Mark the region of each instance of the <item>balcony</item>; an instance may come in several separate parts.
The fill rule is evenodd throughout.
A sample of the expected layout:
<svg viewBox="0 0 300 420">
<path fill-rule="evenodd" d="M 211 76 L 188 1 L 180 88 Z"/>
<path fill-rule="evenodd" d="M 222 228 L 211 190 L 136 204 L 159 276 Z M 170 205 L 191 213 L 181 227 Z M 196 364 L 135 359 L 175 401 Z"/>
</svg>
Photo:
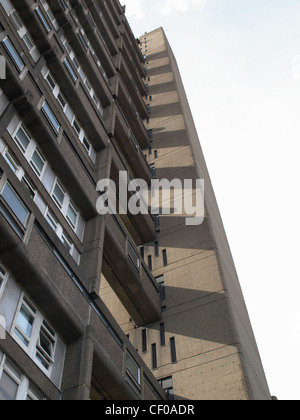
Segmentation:
<svg viewBox="0 0 300 420">
<path fill-rule="evenodd" d="M 149 147 L 149 137 L 146 129 L 136 106 L 134 101 L 131 98 L 131 96 L 125 84 L 122 79 L 119 73 L 115 78 L 115 82 L 113 90 L 114 91 L 114 95 L 117 99 L 127 120 L 130 121 L 130 126 L 142 149 Z M 145 104 L 142 108 L 143 116 L 145 112 Z M 143 98 L 140 96 L 141 102 Z"/>
<path fill-rule="evenodd" d="M 149 213 L 145 215 L 143 214 L 134 215 L 130 214 L 126 215 L 122 215 L 122 219 L 126 227 L 130 233 L 135 242 L 138 246 L 155 240 L 155 226 L 153 216 Z M 112 157 L 111 178 L 115 183 L 117 187 L 117 192 L 119 189 L 119 171 L 126 171 L 128 174 L 128 183 L 134 178 L 123 157 L 117 145 L 112 141 L 113 146 L 112 151 Z M 128 200 L 133 196 L 133 192 L 128 192 Z"/>
<path fill-rule="evenodd" d="M 113 105 L 105 110 L 104 119 L 107 131 L 111 138 L 115 138 L 118 145 L 128 162 L 132 170 L 133 175 L 137 178 L 144 179 L 149 185 L 152 177 L 151 174 L 150 169 L 139 144 L 131 132 L 130 128 L 127 123 L 126 119 L 119 106 L 115 102 Z"/>
<path fill-rule="evenodd" d="M 80 393 L 82 377 L 78 378 L 82 371 L 82 365 L 74 366 L 74 343 L 79 343 L 79 352 L 83 348 L 90 357 L 84 360 L 90 368 L 93 378 L 91 388 L 95 391 L 95 382 L 104 394 L 115 400 L 122 399 L 130 400 L 149 399 L 165 399 L 164 392 L 132 346 L 101 300 L 93 301 L 84 285 L 85 280 L 79 268 L 73 265 L 71 260 L 66 257 L 63 245 L 55 240 L 55 235 L 43 220 L 38 216 L 39 221 L 32 216 L 26 233 L 27 239 L 26 244 L 18 237 L 4 216 L 0 212 L 0 251 L 2 263 L 9 267 L 11 273 L 39 307 L 43 308 L 44 314 L 66 343 L 71 343 L 68 347 L 65 364 L 66 369 L 62 379 L 62 389 L 57 391 L 63 399 L 72 400 Z M 49 399 L 53 394 L 46 380 L 45 381 L 40 383 L 41 390 Z M 135 383 L 128 381 L 128 375 L 134 376 L 133 365 L 139 374 Z M 90 386 L 88 376 L 84 370 L 86 386 Z M 128 363 L 129 356 L 133 360 L 132 364 Z M 96 394 L 92 392 L 90 399 Z M 73 374 L 70 374 L 69 365 Z M 88 330 L 89 336 L 85 337 Z"/>
<path fill-rule="evenodd" d="M 119 44 L 120 54 L 115 58 L 115 62 L 116 68 L 120 70 L 121 71 L 122 64 L 125 63 L 127 67 L 127 71 L 128 71 L 131 79 L 131 76 L 137 86 L 135 87 L 139 90 L 140 94 L 140 95 L 144 96 L 146 93 L 145 86 L 142 79 L 144 75 L 144 70 L 143 72 L 143 76 L 139 75 L 135 65 L 128 51 L 128 50 L 124 44 L 125 42 L 123 37 L 121 38 L 120 39 Z"/>
<path fill-rule="evenodd" d="M 128 237 L 124 226 L 119 216 L 106 215 L 106 227 L 104 247 L 103 273 L 112 288 L 138 326 L 143 326 L 161 320 L 161 311 L 159 293 L 158 287 L 154 278 L 142 259 L 132 239 Z"/>
<path fill-rule="evenodd" d="M 101 35 L 112 57 L 116 55 L 119 51 L 117 46 L 116 41 L 105 19 L 103 14 L 98 7 L 96 3 L 92 0 L 86 0 L 86 3 L 93 18 L 98 28 L 101 28 Z"/>
<path fill-rule="evenodd" d="M 101 59 L 101 63 L 104 68 L 106 73 L 109 78 L 115 74 L 115 67 L 110 53 L 100 32 L 95 30 L 94 26 L 91 26 L 91 23 L 87 16 L 83 7 L 78 0 L 76 3 L 74 0 L 74 5 L 76 8 L 76 16 L 78 17 L 79 21 L 85 32 L 90 42 L 93 49 L 97 52 L 97 56 Z M 102 28 L 103 24 L 99 27 Z"/>
<path fill-rule="evenodd" d="M 145 94 L 145 89 L 143 83 L 141 82 L 143 90 L 143 94 L 139 90 L 135 80 L 130 72 L 128 67 L 124 59 L 120 56 L 120 60 L 119 66 L 120 73 L 113 79 L 111 79 L 111 89 L 113 94 L 117 95 L 119 83 L 118 79 L 120 74 L 124 85 L 125 85 L 129 95 L 134 102 L 134 104 L 138 111 L 142 119 L 147 119 L 148 113 L 143 97 Z"/>
</svg>

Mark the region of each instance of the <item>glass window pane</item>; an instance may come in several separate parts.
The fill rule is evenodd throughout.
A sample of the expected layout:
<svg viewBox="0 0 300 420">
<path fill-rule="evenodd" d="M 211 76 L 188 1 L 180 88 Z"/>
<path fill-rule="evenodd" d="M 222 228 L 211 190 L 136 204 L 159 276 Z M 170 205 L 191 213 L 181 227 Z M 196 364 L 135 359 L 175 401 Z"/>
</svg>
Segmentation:
<svg viewBox="0 0 300 420">
<path fill-rule="evenodd" d="M 3 42 L 10 55 L 13 60 L 19 71 L 21 71 L 23 70 L 25 66 L 23 61 L 20 56 L 11 42 L 7 37 Z"/>
<path fill-rule="evenodd" d="M 58 222 L 57 218 L 53 215 L 53 213 L 48 210 L 46 217 L 46 219 L 53 230 L 56 232 L 56 231 L 58 227 Z"/>
<path fill-rule="evenodd" d="M 10 14 L 10 17 L 15 27 L 18 31 L 24 26 L 19 16 L 15 10 Z"/>
<path fill-rule="evenodd" d="M 6 184 L 3 190 L 2 195 L 4 199 L 8 205 L 22 224 L 25 226 L 29 215 L 29 211 L 27 209 L 13 190 L 10 186 L 9 184 Z"/>
<path fill-rule="evenodd" d="M 26 309 L 24 305 L 22 305 L 21 309 L 18 316 L 15 330 L 14 332 L 23 343 L 27 347 L 28 347 L 30 340 L 33 328 L 34 320 L 35 319 L 33 315 Z"/>
<path fill-rule="evenodd" d="M 39 176 L 40 176 L 43 170 L 45 164 L 45 160 L 44 159 L 38 151 L 36 150 L 33 155 L 30 164 L 31 162 L 31 165 L 37 174 Z"/>
<path fill-rule="evenodd" d="M 54 87 L 55 89 L 56 84 L 53 79 L 51 75 L 50 74 L 49 72 L 46 78 L 46 80 L 47 80 L 49 84 L 53 91 Z"/>
<path fill-rule="evenodd" d="M 58 101 L 62 108 L 65 109 L 66 105 L 67 105 L 67 101 L 66 100 L 60 92 L 57 96 Z"/>
<path fill-rule="evenodd" d="M 20 147 L 23 152 L 24 153 L 25 153 L 30 143 L 30 139 L 27 134 L 23 128 L 24 127 L 20 127 L 15 137 L 15 140 Z"/>
<path fill-rule="evenodd" d="M 67 213 L 67 218 L 69 222 L 70 222 L 72 227 L 75 228 L 76 226 L 78 215 L 77 211 L 75 209 L 72 204 L 69 204 L 68 210 Z"/>
<path fill-rule="evenodd" d="M 8 401 L 11 401 L 16 400 L 18 390 L 19 386 L 9 375 L 9 374 L 4 371 L 3 372 L 0 381 L 0 399 Z"/>
<path fill-rule="evenodd" d="M 139 367 L 130 354 L 127 351 L 126 358 L 126 369 L 127 371 L 136 382 L 136 383 L 140 385 L 140 369 Z"/>
<path fill-rule="evenodd" d="M 7 150 L 4 155 L 4 157 L 7 162 L 14 173 L 16 173 L 19 168 L 19 166 L 15 159 L 14 158 L 10 153 L 8 150 Z"/>
<path fill-rule="evenodd" d="M 64 191 L 61 186 L 60 186 L 58 182 L 57 182 L 54 189 L 52 196 L 54 200 L 60 209 L 62 208 L 65 195 Z"/>
<path fill-rule="evenodd" d="M 73 68 L 68 59 L 66 58 L 64 61 L 64 63 L 66 67 L 74 82 L 78 81 L 77 80 L 77 76 L 74 70 L 73 69 Z"/>
<path fill-rule="evenodd" d="M 50 33 L 51 29 L 45 17 L 39 7 L 35 9 L 36 12 L 39 18 L 43 25 L 46 30 L 47 33 Z"/>
<path fill-rule="evenodd" d="M 58 133 L 60 128 L 60 125 L 47 102 L 45 101 L 42 107 L 42 109 L 50 123 L 56 132 Z"/>
<path fill-rule="evenodd" d="M 25 34 L 23 38 L 24 41 L 26 46 L 30 52 L 33 49 L 34 45 L 32 40 L 28 34 Z"/>
</svg>

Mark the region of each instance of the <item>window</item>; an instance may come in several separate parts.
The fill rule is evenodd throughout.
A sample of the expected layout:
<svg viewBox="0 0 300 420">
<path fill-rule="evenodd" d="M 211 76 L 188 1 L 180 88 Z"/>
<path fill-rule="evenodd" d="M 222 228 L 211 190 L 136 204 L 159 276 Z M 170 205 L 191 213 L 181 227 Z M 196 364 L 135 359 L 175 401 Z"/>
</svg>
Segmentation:
<svg viewBox="0 0 300 420">
<path fill-rule="evenodd" d="M 148 134 L 150 142 L 151 141 L 153 141 L 153 129 L 149 129 L 151 130 L 148 130 Z"/>
<path fill-rule="evenodd" d="M 21 341 L 28 348 L 32 335 L 33 327 L 36 316 L 36 311 L 30 303 L 25 297 L 22 304 L 17 317 L 16 324 L 14 331 L 14 333 Z"/>
<path fill-rule="evenodd" d="M 4 158 L 14 173 L 15 173 L 15 175 L 19 168 L 19 165 L 14 157 L 8 149 L 7 148 L 3 155 Z"/>
<path fill-rule="evenodd" d="M 60 209 L 62 209 L 64 200 L 65 198 L 65 192 L 58 181 L 56 181 L 52 194 L 52 198 L 59 208 Z"/>
<path fill-rule="evenodd" d="M 158 257 L 159 255 L 159 242 L 157 241 L 155 241 L 155 256 Z"/>
<path fill-rule="evenodd" d="M 135 249 L 131 244 L 132 243 L 128 242 L 128 255 L 129 259 L 132 263 L 135 269 L 139 272 L 140 272 L 140 258 Z"/>
<path fill-rule="evenodd" d="M 68 58 L 65 58 L 64 63 L 65 66 L 74 82 L 77 82 L 78 77 L 77 76 L 77 75 L 70 62 Z"/>
<path fill-rule="evenodd" d="M 141 370 L 140 368 L 131 355 L 127 350 L 126 355 L 126 380 L 131 386 L 135 391 L 138 394 L 140 394 L 141 378 Z"/>
<path fill-rule="evenodd" d="M 36 149 L 32 156 L 30 163 L 32 167 L 39 178 L 41 176 L 45 165 L 45 160 L 42 156 L 37 149 Z"/>
<path fill-rule="evenodd" d="M 8 274 L 2 265 L 0 263 L 0 298 L 1 300 L 2 293 L 4 290 L 8 276 Z"/>
<path fill-rule="evenodd" d="M 156 228 L 159 228 L 160 226 L 160 216 L 158 215 L 154 215 L 155 225 Z"/>
<path fill-rule="evenodd" d="M 61 240 L 63 244 L 69 253 L 71 254 L 73 248 L 73 244 L 70 238 L 64 230 L 61 237 Z"/>
<path fill-rule="evenodd" d="M 148 348 L 147 347 L 147 331 L 148 330 L 144 329 L 142 331 L 142 351 L 143 353 L 147 352 Z"/>
<path fill-rule="evenodd" d="M 152 370 L 157 369 L 158 365 L 157 364 L 157 348 L 156 344 L 152 344 Z"/>
<path fill-rule="evenodd" d="M 165 325 L 166 324 L 162 323 L 160 325 L 160 339 L 161 345 L 162 347 L 166 345 L 165 334 Z"/>
<path fill-rule="evenodd" d="M 50 73 L 49 71 L 46 77 L 46 79 L 48 83 L 52 90 L 53 91 L 56 86 L 56 84 L 51 74 Z"/>
<path fill-rule="evenodd" d="M 165 391 L 167 395 L 168 400 L 174 400 L 174 393 L 173 384 L 173 380 L 172 376 L 160 380 L 159 383 L 160 383 L 162 387 Z"/>
<path fill-rule="evenodd" d="M 67 214 L 66 216 L 67 220 L 70 224 L 73 229 L 77 229 L 76 228 L 78 217 L 78 212 L 72 204 L 71 202 L 68 207 Z"/>
<path fill-rule="evenodd" d="M 51 32 L 51 28 L 46 18 L 43 13 L 38 6 L 35 10 L 36 13 L 40 21 L 45 29 L 47 33 L 49 33 Z"/>
<path fill-rule="evenodd" d="M 15 192 L 10 185 L 11 184 L 6 183 L 3 190 L 1 194 L 3 198 L 6 202 L 17 218 L 22 224 L 25 227 L 29 217 L 30 213 L 21 200 Z"/>
<path fill-rule="evenodd" d="M 0 399 L 7 401 L 12 401 L 17 400 L 21 383 L 22 375 L 7 358 L 2 369 L 0 384 Z"/>
<path fill-rule="evenodd" d="M 47 119 L 51 126 L 55 131 L 57 133 L 59 132 L 60 128 L 60 124 L 55 116 L 48 103 L 45 101 L 42 107 L 42 110 Z"/>
<path fill-rule="evenodd" d="M 14 138 L 17 144 L 20 148 L 23 153 L 25 153 L 27 150 L 31 140 L 30 136 L 28 134 L 23 126 L 21 125 Z"/>
<path fill-rule="evenodd" d="M 36 349 L 36 357 L 39 362 L 48 370 L 53 363 L 54 365 L 54 356 L 56 340 L 56 334 L 48 324 L 43 320 L 41 327 L 38 341 Z"/>
<path fill-rule="evenodd" d="M 55 362 L 55 351 L 58 338 L 56 333 L 50 325 L 44 318 L 31 301 L 30 301 L 23 293 L 17 310 L 14 322 L 12 328 L 12 336 L 43 371 L 47 374 L 51 375 L 51 370 Z"/>
<path fill-rule="evenodd" d="M 23 24 L 20 18 L 20 17 L 16 11 L 14 10 L 10 15 L 10 17 L 15 27 L 18 31 L 23 27 Z"/>
<path fill-rule="evenodd" d="M 91 146 L 90 142 L 89 141 L 85 135 L 83 138 L 83 144 L 87 151 L 88 152 L 90 152 Z"/>
<path fill-rule="evenodd" d="M 32 199 L 34 200 L 35 197 L 37 192 L 36 188 L 28 178 L 24 175 L 22 178 L 22 182 L 25 187 L 28 191 Z"/>
<path fill-rule="evenodd" d="M 32 39 L 29 35 L 28 33 L 24 35 L 23 40 L 28 50 L 29 51 L 30 51 L 34 48 L 34 44 Z"/>
<path fill-rule="evenodd" d="M 167 267 L 168 265 L 167 250 L 163 250 L 163 259 L 164 267 Z"/>
<path fill-rule="evenodd" d="M 80 135 L 81 129 L 81 127 L 76 118 L 74 118 L 73 124 L 72 124 L 77 134 Z"/>
<path fill-rule="evenodd" d="M 19 400 L 19 401 L 23 400 L 31 401 L 44 400 L 41 394 L 31 385 L 29 381 L 8 359 L 5 355 L 4 355 L 0 364 L 0 400 L 11 401 Z M 1 361 L 1 352 L 0 354 L 0 363 Z"/>
<path fill-rule="evenodd" d="M 150 271 L 151 269 L 151 272 L 153 268 L 152 263 L 152 256 L 150 256 L 152 255 L 148 256 L 148 265 Z"/>
<path fill-rule="evenodd" d="M 57 99 L 59 103 L 63 110 L 65 110 L 67 103 L 66 99 L 65 98 L 60 91 L 57 96 Z"/>
<path fill-rule="evenodd" d="M 17 51 L 8 37 L 3 40 L 3 43 L 13 62 L 20 74 L 25 67 L 25 65 L 22 59 Z"/>
<path fill-rule="evenodd" d="M 155 164 L 151 164 L 150 166 L 150 170 L 152 175 L 152 177 L 156 177 L 156 168 Z"/>
<path fill-rule="evenodd" d="M 172 363 L 177 363 L 176 347 L 175 338 L 173 337 L 171 338 L 170 339 L 171 355 L 171 359 Z"/>
<path fill-rule="evenodd" d="M 59 224 L 58 220 L 50 210 L 48 208 L 46 215 L 46 219 L 53 230 L 56 232 Z"/>
<path fill-rule="evenodd" d="M 160 295 L 161 301 L 165 301 L 166 299 L 166 293 L 165 286 L 164 275 L 157 277 L 156 280 L 159 286 L 160 291 Z"/>
</svg>

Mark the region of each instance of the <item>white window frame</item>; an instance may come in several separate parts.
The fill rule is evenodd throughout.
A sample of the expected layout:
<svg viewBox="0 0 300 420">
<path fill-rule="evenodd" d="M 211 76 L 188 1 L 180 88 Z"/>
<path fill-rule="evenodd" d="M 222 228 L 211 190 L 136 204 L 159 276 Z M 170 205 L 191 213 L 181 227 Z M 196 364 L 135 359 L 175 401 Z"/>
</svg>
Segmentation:
<svg viewBox="0 0 300 420">
<path fill-rule="evenodd" d="M 66 193 L 65 189 L 62 185 L 57 177 L 56 177 L 55 181 L 53 185 L 51 193 L 51 197 L 54 202 L 61 212 L 63 213 L 63 210 L 65 206 L 66 197 Z M 61 191 L 63 195 L 63 199 L 62 204 L 59 200 L 55 193 L 56 187 Z"/>
<path fill-rule="evenodd" d="M 28 221 L 31 214 L 30 210 L 27 207 L 23 201 L 19 196 L 19 195 L 11 185 L 10 182 L 6 181 L 1 191 L 0 195 L 1 195 L 3 200 L 9 208 L 11 212 L 12 212 L 14 216 L 23 227 L 24 228 L 28 227 L 27 226 Z M 7 185 L 15 196 L 17 200 L 21 205 L 26 212 L 27 214 L 26 218 L 23 223 L 23 221 L 20 218 L 16 212 L 6 200 L 4 196 L 2 195 Z"/>
<path fill-rule="evenodd" d="M 0 301 L 1 301 L 3 294 L 4 291 L 8 280 L 9 274 L 5 268 L 1 263 L 0 266 Z"/>
<path fill-rule="evenodd" d="M 83 145 L 91 161 L 95 164 L 96 152 L 90 141 L 82 128 L 75 113 L 71 109 L 73 116 L 71 125 L 80 141 Z M 42 72 L 44 78 L 47 82 L 54 96 L 62 108 L 64 113 L 66 114 L 67 108 L 71 108 L 70 107 L 66 99 L 59 86 L 56 82 L 54 78 L 49 69 Z M 100 112 L 103 117 L 103 109 L 101 103 L 92 88 L 90 93 L 93 100 L 97 108 Z M 58 96 L 61 95 L 65 103 L 65 105 L 62 104 Z M 77 124 L 79 128 L 79 132 L 74 125 Z M 49 76 L 52 82 L 49 82 L 48 78 Z M 90 146 L 88 148 L 85 143 L 86 143 Z M 65 40 L 65 46 L 68 45 Z M 87 79 L 85 80 L 89 83 Z M 53 88 L 52 83 L 54 86 Z"/>
<path fill-rule="evenodd" d="M 30 399 L 35 401 L 42 400 L 46 400 L 42 396 L 30 383 L 27 377 L 17 368 L 15 366 L 9 359 L 6 355 L 0 353 L 0 380 L 4 372 L 15 382 L 18 387 L 16 396 L 14 401 L 24 401 Z"/>
<path fill-rule="evenodd" d="M 28 132 L 26 128 L 22 123 L 23 122 L 19 122 L 12 136 L 13 139 L 16 144 L 30 165 L 39 179 L 41 179 L 43 176 L 47 166 L 47 162 L 38 148 L 35 142 L 32 138 Z M 38 155 L 39 155 L 44 162 L 44 165 L 42 170 L 41 173 L 33 162 L 32 164 L 32 159 L 36 151 Z M 21 129 L 27 138 L 29 142 L 29 143 L 26 150 L 25 149 L 22 145 L 17 138 L 17 133 L 18 133 L 20 129 Z"/>
<path fill-rule="evenodd" d="M 35 52 L 37 48 L 28 30 L 24 24 L 19 14 L 16 10 L 17 9 L 14 9 L 8 13 L 9 18 L 10 18 L 14 25 L 20 38 L 22 39 L 27 49 L 34 60 L 36 62 L 37 62 L 40 56 L 39 52 L 35 57 Z M 26 40 L 26 36 L 28 38 L 30 43 L 33 47 L 29 48 L 29 45 Z"/>
<path fill-rule="evenodd" d="M 27 296 L 22 292 L 21 296 L 15 315 L 11 330 L 11 335 L 14 339 L 47 376 L 50 377 L 52 372 L 55 361 L 54 357 L 58 340 L 58 335 L 52 327 L 50 323 L 44 318 L 42 314 Z M 15 332 L 15 330 L 17 327 L 17 322 L 19 314 L 21 310 L 22 306 L 29 307 L 27 302 L 29 302 L 31 307 L 36 311 L 32 329 L 31 337 L 26 337 L 26 340 L 30 342 L 27 347 L 24 343 Z M 51 358 L 48 370 L 37 357 L 37 353 L 41 353 L 40 335 L 42 331 L 44 323 L 48 324 L 51 329 L 54 333 L 53 340 L 54 340 L 53 351 L 53 358 Z M 32 309 L 30 309 L 31 314 L 32 313 Z"/>
</svg>

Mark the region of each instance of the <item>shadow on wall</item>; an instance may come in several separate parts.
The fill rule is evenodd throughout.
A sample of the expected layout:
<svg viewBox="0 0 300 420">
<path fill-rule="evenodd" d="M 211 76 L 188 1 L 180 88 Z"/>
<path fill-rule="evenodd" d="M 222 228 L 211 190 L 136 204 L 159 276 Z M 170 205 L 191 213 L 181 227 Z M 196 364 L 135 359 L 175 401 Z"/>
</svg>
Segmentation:
<svg viewBox="0 0 300 420">
<path fill-rule="evenodd" d="M 231 327 L 231 321 L 228 309 L 228 303 L 225 291 L 221 291 L 214 293 L 205 291 L 167 286 L 165 289 L 167 301 L 172 302 L 172 307 L 168 307 L 169 316 L 164 320 L 165 326 L 165 332 L 179 336 L 189 337 L 200 340 L 197 344 L 199 353 L 200 354 L 221 346 L 233 345 L 236 341 Z M 178 307 L 176 313 L 172 316 L 172 308 L 182 304 L 181 312 L 177 313 Z M 159 331 L 159 326 L 154 324 L 153 329 Z M 195 349 L 191 349 L 191 353 L 195 353 Z M 213 345 L 218 343 L 218 346 Z"/>
</svg>

